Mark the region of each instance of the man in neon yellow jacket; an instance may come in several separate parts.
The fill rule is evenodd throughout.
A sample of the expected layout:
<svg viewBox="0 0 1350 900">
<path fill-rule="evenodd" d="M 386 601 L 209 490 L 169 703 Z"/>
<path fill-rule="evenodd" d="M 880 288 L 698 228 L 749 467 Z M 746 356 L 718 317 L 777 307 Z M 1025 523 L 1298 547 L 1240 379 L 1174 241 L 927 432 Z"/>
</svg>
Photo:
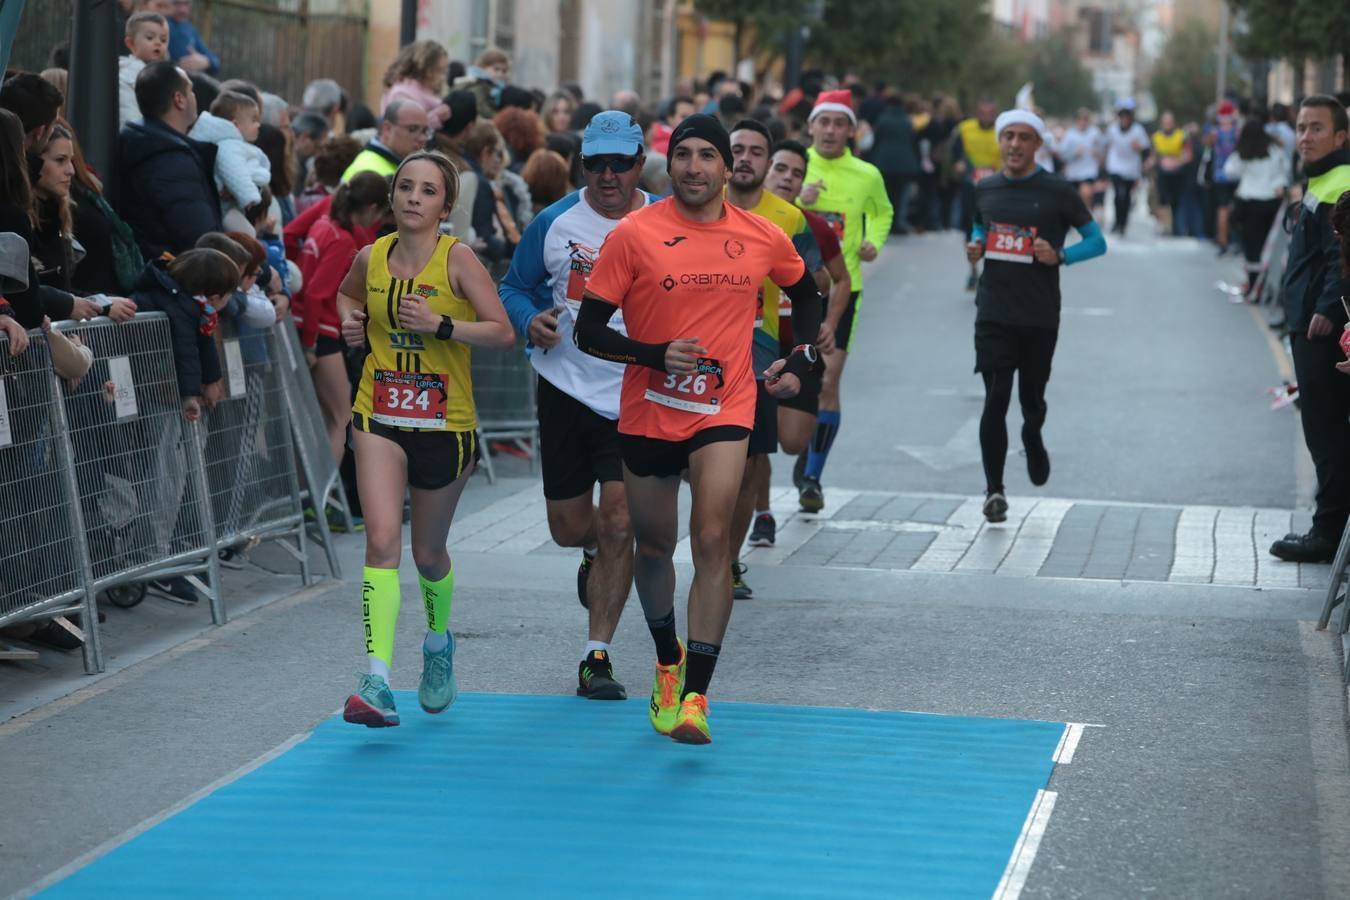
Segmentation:
<svg viewBox="0 0 1350 900">
<path fill-rule="evenodd" d="M 854 289 L 849 302 L 837 321 L 829 321 L 836 338 L 836 348 L 825 356 L 826 369 L 820 397 L 817 427 L 807 454 L 798 467 L 799 504 L 804 512 L 818 512 L 825 506 L 820 480 L 828 454 L 839 429 L 841 420 L 840 381 L 848 357 L 861 304 L 863 281 L 861 263 L 875 260 L 891 229 L 893 212 L 880 171 L 852 154 L 849 145 L 857 125 L 850 90 L 821 92 L 808 121 L 813 144 L 808 151 L 808 166 L 800 201 L 802 206 L 824 217 L 836 233 Z"/>
</svg>

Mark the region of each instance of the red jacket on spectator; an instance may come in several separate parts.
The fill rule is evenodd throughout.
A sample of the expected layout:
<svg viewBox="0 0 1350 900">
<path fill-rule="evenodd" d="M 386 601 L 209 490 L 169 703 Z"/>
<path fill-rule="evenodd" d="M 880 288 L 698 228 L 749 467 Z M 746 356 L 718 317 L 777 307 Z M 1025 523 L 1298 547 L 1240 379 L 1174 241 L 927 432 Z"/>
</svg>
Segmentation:
<svg viewBox="0 0 1350 900">
<path fill-rule="evenodd" d="M 302 346 L 307 350 L 313 350 L 319 336 L 340 340 L 340 321 L 337 305 L 338 290 L 362 244 L 357 236 L 345 229 L 331 217 L 325 216 L 316 221 L 304 237 L 302 250 L 297 261 L 304 279 L 303 288 L 292 300 L 292 315 L 299 327 Z M 289 233 L 286 242 L 288 249 L 291 243 Z"/>
<path fill-rule="evenodd" d="M 321 199 L 294 218 L 283 230 L 283 242 L 287 258 L 299 264 L 306 237 L 317 222 L 328 217 L 331 208 L 332 194 Z M 352 232 L 360 247 L 373 243 L 378 235 L 373 230 L 355 225 Z"/>
</svg>

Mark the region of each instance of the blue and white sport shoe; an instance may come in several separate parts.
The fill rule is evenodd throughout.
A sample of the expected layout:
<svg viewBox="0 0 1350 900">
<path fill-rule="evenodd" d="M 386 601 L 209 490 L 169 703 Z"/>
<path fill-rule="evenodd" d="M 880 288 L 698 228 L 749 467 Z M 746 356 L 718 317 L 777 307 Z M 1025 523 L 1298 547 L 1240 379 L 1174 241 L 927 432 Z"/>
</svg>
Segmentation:
<svg viewBox="0 0 1350 900">
<path fill-rule="evenodd" d="M 430 714 L 438 714 L 453 704 L 457 696 L 457 689 L 453 668 L 453 658 L 455 647 L 453 634 L 447 634 L 448 642 L 445 648 L 438 652 L 429 651 L 424 644 L 423 653 L 424 665 L 418 691 L 418 699 L 423 710 Z"/>
<path fill-rule="evenodd" d="M 398 726 L 400 722 L 390 687 L 382 677 L 372 674 L 367 674 L 362 676 L 356 693 L 349 696 L 344 706 L 343 717 L 345 721 L 373 728 Z"/>
</svg>

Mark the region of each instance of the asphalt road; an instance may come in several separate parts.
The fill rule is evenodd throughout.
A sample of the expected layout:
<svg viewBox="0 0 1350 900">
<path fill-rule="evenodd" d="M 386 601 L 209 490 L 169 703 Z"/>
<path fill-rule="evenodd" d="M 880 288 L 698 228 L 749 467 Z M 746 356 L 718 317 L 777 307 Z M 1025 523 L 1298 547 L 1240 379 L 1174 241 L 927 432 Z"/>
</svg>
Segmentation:
<svg viewBox="0 0 1350 900">
<path fill-rule="evenodd" d="M 715 700 L 858 707 L 1089 723 L 1072 763 L 1058 766 L 1048 786 L 1058 798 L 1022 897 L 1344 897 L 1350 890 L 1344 835 L 1350 832 L 1350 771 L 1337 641 L 1311 627 L 1322 597 L 1314 590 L 803 565 L 790 561 L 753 568 L 756 599 L 738 604 L 713 689 Z M 118 668 L 96 682 L 53 668 L 0 670 L 6 708 L 31 710 L 0 724 L 0 759 L 7 760 L 6 816 L 0 819 L 0 894 L 18 891 L 186 798 L 333 714 L 362 666 L 358 639 L 360 540 L 342 544 L 348 583 L 322 585 L 252 609 L 222 628 L 175 621 L 178 646 L 167 652 L 125 621 L 154 622 L 152 605 L 110 619 Z M 1051 387 L 1047 443 L 1054 457 L 1053 496 L 1089 500 L 1294 510 L 1297 502 L 1296 420 L 1290 411 L 1270 412 L 1263 388 L 1279 382 L 1277 360 L 1255 319 L 1212 287 L 1235 270 L 1200 246 L 1164 244 L 1142 236 L 1114 245 L 1108 257 L 1065 273 L 1066 313 Z M 984 487 L 970 425 L 980 406 L 959 237 L 948 234 L 893 241 L 869 274 L 863 329 L 845 383 L 844 426 L 825 478 L 828 487 L 973 496 Z M 584 627 L 573 589 L 574 557 L 560 552 L 456 552 L 460 689 L 570 695 Z M 630 606 L 615 644 L 617 673 L 640 698 L 650 671 L 651 649 L 635 604 Z M 416 685 L 419 615 L 405 602 L 393 677 L 396 688 Z M 523 478 L 470 488 L 463 514 L 487 510 L 534 486 Z M 1007 482 L 1015 500 L 1033 492 L 1014 454 Z M 416 579 L 405 560 L 405 597 Z"/>
</svg>

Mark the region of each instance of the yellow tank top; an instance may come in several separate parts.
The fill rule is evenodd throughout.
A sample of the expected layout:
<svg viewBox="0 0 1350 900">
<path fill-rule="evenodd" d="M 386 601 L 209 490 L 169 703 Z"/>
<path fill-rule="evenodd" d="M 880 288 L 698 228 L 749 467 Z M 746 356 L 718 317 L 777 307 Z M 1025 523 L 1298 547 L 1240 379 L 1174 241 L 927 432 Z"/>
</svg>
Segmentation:
<svg viewBox="0 0 1350 900">
<path fill-rule="evenodd" d="M 1155 149 L 1160 157 L 1176 158 L 1181 156 L 1185 140 L 1185 132 L 1178 127 L 1169 136 L 1160 131 L 1154 133 L 1152 140 Z"/>
<path fill-rule="evenodd" d="M 991 169 L 998 170 L 1001 166 L 1001 156 L 997 135 L 994 128 L 983 128 L 977 119 L 971 118 L 959 123 L 958 128 L 965 154 L 971 166 L 977 169 Z"/>
<path fill-rule="evenodd" d="M 366 331 L 370 352 L 365 361 L 353 409 L 355 426 L 369 432 L 372 423 L 403 429 L 455 432 L 473 431 L 477 426 L 470 371 L 470 348 L 460 341 L 441 341 L 431 334 L 408 331 L 399 325 L 397 314 L 400 298 L 413 294 L 424 297 L 433 311 L 459 321 L 477 319 L 472 305 L 452 291 L 448 269 L 448 254 L 457 239 L 443 235 L 427 265 L 413 279 L 398 279 L 389 272 L 388 256 L 398 238 L 396 233 L 378 239 L 372 246 L 367 268 Z"/>
<path fill-rule="evenodd" d="M 762 193 L 759 203 L 749 212 L 776 224 L 793 240 L 809 229 L 805 217 L 797 207 L 780 198 L 766 189 Z M 771 339 L 771 345 L 776 348 L 779 336 L 779 317 L 791 315 L 791 302 L 773 280 L 765 277 L 760 290 L 760 308 L 756 318 L 756 325 Z"/>
</svg>

